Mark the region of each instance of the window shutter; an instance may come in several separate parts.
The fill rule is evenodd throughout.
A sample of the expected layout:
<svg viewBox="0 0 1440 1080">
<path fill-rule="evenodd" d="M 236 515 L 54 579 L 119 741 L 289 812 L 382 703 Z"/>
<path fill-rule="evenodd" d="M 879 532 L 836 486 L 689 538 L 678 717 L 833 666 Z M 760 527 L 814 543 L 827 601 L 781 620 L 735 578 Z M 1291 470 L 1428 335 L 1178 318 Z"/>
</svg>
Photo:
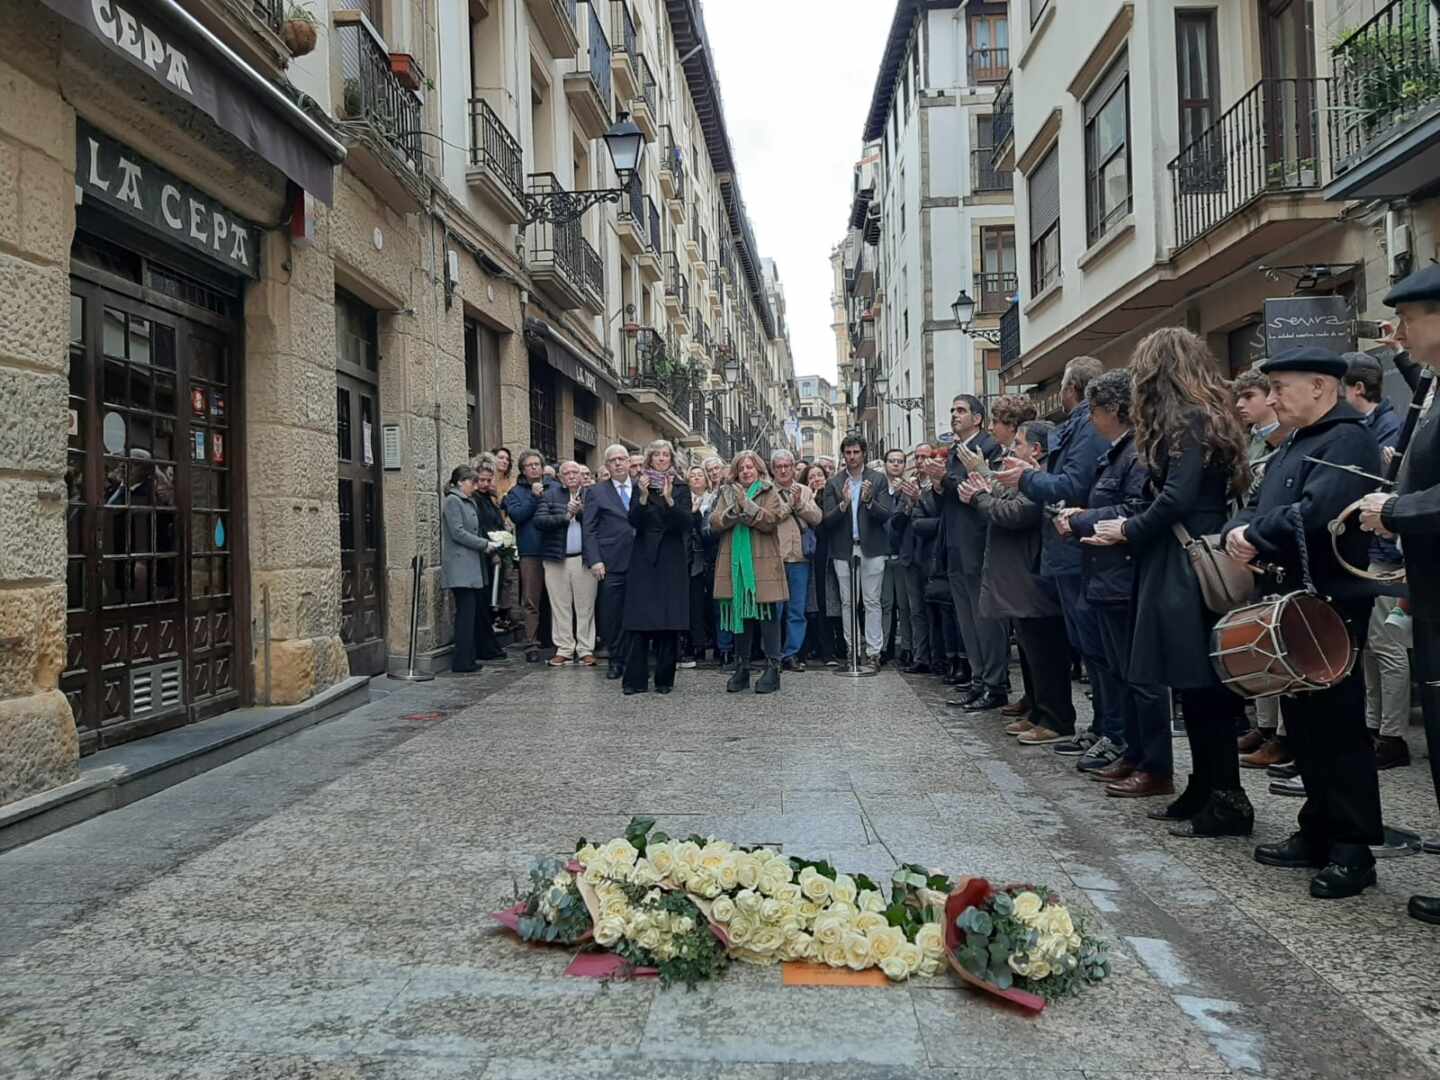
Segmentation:
<svg viewBox="0 0 1440 1080">
<path fill-rule="evenodd" d="M 1029 214 L 1031 237 L 1038 237 L 1057 221 L 1060 215 L 1058 162 L 1058 142 L 1028 176 Z"/>
</svg>

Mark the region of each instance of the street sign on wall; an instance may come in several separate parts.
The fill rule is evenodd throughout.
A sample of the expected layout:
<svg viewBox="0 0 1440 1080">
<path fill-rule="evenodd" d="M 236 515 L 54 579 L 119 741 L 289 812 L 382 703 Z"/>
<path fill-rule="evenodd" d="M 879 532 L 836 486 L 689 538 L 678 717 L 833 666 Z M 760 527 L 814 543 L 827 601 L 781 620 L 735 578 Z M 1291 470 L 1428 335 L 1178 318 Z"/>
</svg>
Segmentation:
<svg viewBox="0 0 1440 1080">
<path fill-rule="evenodd" d="M 1267 356 L 1272 357 L 1283 351 L 1297 347 L 1314 346 L 1340 353 L 1355 350 L 1355 330 L 1349 302 L 1345 297 L 1334 295 L 1318 295 L 1266 299 L 1264 306 L 1264 328 Z"/>
</svg>

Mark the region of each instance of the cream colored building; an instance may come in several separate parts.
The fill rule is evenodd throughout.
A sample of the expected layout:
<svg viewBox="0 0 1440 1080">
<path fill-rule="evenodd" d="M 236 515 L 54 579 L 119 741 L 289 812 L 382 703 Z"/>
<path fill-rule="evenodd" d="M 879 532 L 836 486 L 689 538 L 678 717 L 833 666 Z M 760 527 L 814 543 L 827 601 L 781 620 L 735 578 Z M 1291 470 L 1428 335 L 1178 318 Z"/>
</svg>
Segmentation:
<svg viewBox="0 0 1440 1080">
<path fill-rule="evenodd" d="M 1379 301 L 1395 273 L 1435 255 L 1433 209 L 1407 208 L 1404 199 L 1351 202 L 1345 196 L 1368 188 L 1334 181 L 1411 116 L 1392 116 L 1377 124 L 1356 118 L 1376 113 L 1362 98 L 1374 75 L 1353 63 L 1364 42 L 1343 44 L 1372 14 L 1381 21 L 1416 8 L 1429 26 L 1421 37 L 1433 53 L 1434 16 L 1429 4 L 1339 3 L 1335 0 L 1262 4 L 1229 0 L 1199 8 L 1179 2 L 1016 0 L 1010 4 L 1013 75 L 1001 99 L 1013 100 L 1013 134 L 998 147 L 998 163 L 1015 169 L 1019 279 L 1019 347 L 1006 356 L 1003 376 L 1008 385 L 1032 387 L 1045 412 L 1058 409 L 1058 379 L 1068 358 L 1085 353 L 1122 366 L 1139 338 L 1157 326 L 1184 325 L 1204 335 L 1226 375 L 1245 369 L 1266 353 L 1262 314 L 1266 298 L 1329 294 L 1346 298 L 1350 315 L 1366 321 L 1385 317 Z M 1369 191 L 1403 197 L 1404 185 L 1378 184 Z M 1392 243 L 1397 234 L 1406 250 L 1397 264 Z"/>
<path fill-rule="evenodd" d="M 698 7 L 683 0 L 474 0 L 467 5 L 398 0 L 332 0 L 311 5 L 314 38 L 282 1 L 15 0 L 0 70 L 0 411 L 0 804 L 75 778 L 80 754 L 255 703 L 289 704 L 402 664 L 408 640 L 413 558 L 422 558 L 417 636 L 422 666 L 444 661 L 453 629 L 439 577 L 438 510 L 450 469 L 479 448 L 529 445 L 594 464 L 608 441 L 638 446 L 659 435 L 696 447 L 751 405 L 773 426 L 776 326 L 752 229 L 744 210 Z M 649 138 L 633 187 L 567 226 L 527 224 L 541 192 L 617 187 L 602 135 L 627 110 Z M 724 392 L 718 370 L 728 355 L 741 360 L 737 389 Z"/>
<path fill-rule="evenodd" d="M 836 390 L 828 379 L 818 375 L 804 375 L 797 378 L 799 437 L 799 454 L 812 461 L 817 457 L 836 457 L 838 450 L 836 411 L 832 401 Z"/>
</svg>

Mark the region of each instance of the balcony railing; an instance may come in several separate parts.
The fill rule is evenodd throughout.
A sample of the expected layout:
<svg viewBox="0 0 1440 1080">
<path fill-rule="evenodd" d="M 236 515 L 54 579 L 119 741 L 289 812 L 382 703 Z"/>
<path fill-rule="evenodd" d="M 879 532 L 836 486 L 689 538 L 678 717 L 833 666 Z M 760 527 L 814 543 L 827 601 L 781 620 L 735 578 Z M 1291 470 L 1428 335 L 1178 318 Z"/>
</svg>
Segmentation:
<svg viewBox="0 0 1440 1080">
<path fill-rule="evenodd" d="M 646 195 L 645 200 L 648 225 L 648 242 L 651 249 L 656 255 L 660 254 L 662 243 L 661 219 L 659 208 L 651 196 Z"/>
<path fill-rule="evenodd" d="M 663 132 L 664 140 L 661 161 L 661 168 L 672 176 L 676 191 L 675 197 L 683 201 L 685 192 L 684 181 L 685 177 L 684 170 L 683 154 L 680 148 L 674 141 L 673 132 L 670 126 L 666 125 Z"/>
<path fill-rule="evenodd" d="M 689 311 L 689 284 L 686 276 L 681 269 L 678 253 L 672 251 L 665 254 L 665 288 L 667 297 L 673 297 L 678 298 L 681 311 Z"/>
<path fill-rule="evenodd" d="M 997 90 L 992 110 L 992 136 L 994 151 L 998 155 L 1013 134 L 1014 113 L 1013 108 L 1013 91 L 1012 74 L 1007 73 L 1006 77 Z"/>
<path fill-rule="evenodd" d="M 1000 320 L 1000 359 L 1002 371 L 1014 364 L 1019 359 L 1021 351 L 1019 300 L 1010 302 Z"/>
<path fill-rule="evenodd" d="M 995 192 L 1011 192 L 1013 188 L 1013 170 L 998 168 L 995 164 L 994 146 L 985 146 L 972 149 L 972 191 L 976 193 Z"/>
<path fill-rule="evenodd" d="M 524 187 L 523 154 L 521 146 L 484 99 L 472 99 L 471 105 L 472 132 L 470 154 L 470 166 L 487 169 L 495 176 L 519 199 L 523 197 Z"/>
<path fill-rule="evenodd" d="M 589 12 L 589 32 L 587 45 L 588 67 L 584 74 L 588 74 L 607 111 L 612 108 L 612 89 L 611 48 L 603 27 L 602 21 L 597 13 L 595 0 L 587 4 Z"/>
<path fill-rule="evenodd" d="M 1436 38 L 1435 12 L 1429 0 L 1394 0 L 1338 44 L 1332 54 L 1334 108 L 1330 126 L 1332 157 L 1337 173 L 1349 168 L 1370 148 L 1410 120 L 1434 110 L 1440 102 L 1440 45 Z"/>
<path fill-rule="evenodd" d="M 628 222 L 641 232 L 647 244 L 651 242 L 650 221 L 647 210 L 641 175 L 638 171 L 631 174 L 630 184 L 620 200 L 617 216 L 620 221 Z"/>
<path fill-rule="evenodd" d="M 634 19 L 627 0 L 611 0 L 612 16 L 612 28 L 617 48 L 621 50 L 634 61 L 639 57 L 639 46 Z"/>
<path fill-rule="evenodd" d="M 392 74 L 389 53 L 365 20 L 339 22 L 337 18 L 335 29 L 338 36 L 343 95 L 342 106 L 346 119 L 364 121 L 372 125 L 400 156 L 417 169 L 421 167 L 421 101 Z"/>
<path fill-rule="evenodd" d="M 641 98 L 647 106 L 652 117 L 658 118 L 658 89 L 656 81 L 648 61 L 643 54 L 636 53 L 635 57 L 639 71 L 638 77 L 641 88 Z"/>
<path fill-rule="evenodd" d="M 1320 155 L 1320 116 L 1327 103 L 1328 79 L 1262 79 L 1170 163 L 1176 248 L 1185 246 L 1265 194 L 1319 189 L 1321 182 Z"/>
<path fill-rule="evenodd" d="M 969 73 L 971 83 L 1000 83 L 1006 79 L 1010 71 L 1008 47 L 988 47 L 971 49 L 969 55 Z"/>
<path fill-rule="evenodd" d="M 603 264 L 599 255 L 582 234 L 580 221 L 560 225 L 539 221 L 532 226 L 531 262 L 538 268 L 552 270 L 563 278 L 570 287 L 598 300 L 603 297 Z M 530 174 L 530 191 L 535 194 L 547 194 L 566 190 L 553 173 Z"/>
<path fill-rule="evenodd" d="M 285 20 L 285 0 L 252 0 L 251 7 L 254 16 L 278 34 L 282 30 Z"/>
<path fill-rule="evenodd" d="M 984 272 L 976 276 L 975 284 L 978 294 L 977 311 L 983 315 L 993 315 L 1005 312 L 1018 290 L 1018 278 L 1016 272 L 1011 272 Z"/>
</svg>

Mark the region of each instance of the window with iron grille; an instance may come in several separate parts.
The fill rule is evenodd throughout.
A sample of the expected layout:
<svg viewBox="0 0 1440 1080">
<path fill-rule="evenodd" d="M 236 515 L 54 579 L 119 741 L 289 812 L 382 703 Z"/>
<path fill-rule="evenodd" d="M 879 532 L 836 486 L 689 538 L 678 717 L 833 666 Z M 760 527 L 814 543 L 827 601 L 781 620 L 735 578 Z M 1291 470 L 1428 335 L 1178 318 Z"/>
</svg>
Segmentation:
<svg viewBox="0 0 1440 1080">
<path fill-rule="evenodd" d="M 1045 156 L 1027 178 L 1030 231 L 1031 296 L 1036 295 L 1060 279 L 1060 255 L 1061 247 L 1058 142 Z"/>
<path fill-rule="evenodd" d="M 1132 205 L 1132 184 L 1129 146 L 1128 57 L 1123 53 L 1112 65 L 1086 100 L 1084 105 L 1087 212 L 1087 242 L 1092 245 L 1130 212 Z"/>
</svg>

